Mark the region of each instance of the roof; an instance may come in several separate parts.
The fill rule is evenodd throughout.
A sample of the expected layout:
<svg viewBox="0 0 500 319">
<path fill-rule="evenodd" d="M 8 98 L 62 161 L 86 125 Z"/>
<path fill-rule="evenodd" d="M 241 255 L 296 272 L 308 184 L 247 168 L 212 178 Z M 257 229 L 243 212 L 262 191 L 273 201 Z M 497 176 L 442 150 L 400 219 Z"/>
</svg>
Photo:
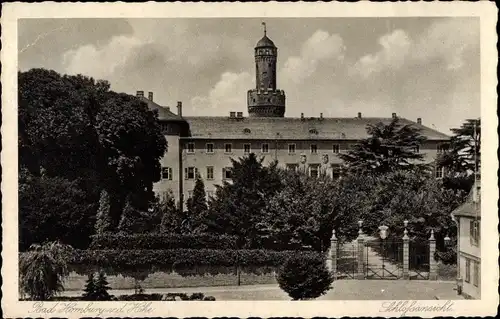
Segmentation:
<svg viewBox="0 0 500 319">
<path fill-rule="evenodd" d="M 276 47 L 273 41 L 270 39 L 265 35 L 264 36 L 264 37 L 260 39 L 257 43 L 256 48 L 261 47 Z"/>
<path fill-rule="evenodd" d="M 191 138 L 208 139 L 271 139 L 308 140 L 314 139 L 319 140 L 359 140 L 367 137 L 366 127 L 369 123 L 373 125 L 382 122 L 387 124 L 391 122 L 392 118 L 321 118 L 257 117 L 232 118 L 228 117 L 183 117 L 189 123 L 191 134 Z M 430 140 L 443 141 L 449 139 L 449 136 L 440 132 L 408 120 L 400 118 L 401 125 L 411 124 L 421 129 L 421 133 Z"/>
<path fill-rule="evenodd" d="M 157 110 L 158 112 L 159 120 L 166 121 L 185 121 L 183 118 L 176 114 L 170 111 L 169 107 L 160 106 L 160 105 L 144 97 L 139 97 L 142 101 L 148 104 L 148 108 L 151 110 Z"/>
<path fill-rule="evenodd" d="M 478 218 L 478 220 L 481 216 L 481 209 L 480 182 L 476 181 L 473 186 L 464 204 L 460 206 L 452 212 L 452 216 Z"/>
</svg>

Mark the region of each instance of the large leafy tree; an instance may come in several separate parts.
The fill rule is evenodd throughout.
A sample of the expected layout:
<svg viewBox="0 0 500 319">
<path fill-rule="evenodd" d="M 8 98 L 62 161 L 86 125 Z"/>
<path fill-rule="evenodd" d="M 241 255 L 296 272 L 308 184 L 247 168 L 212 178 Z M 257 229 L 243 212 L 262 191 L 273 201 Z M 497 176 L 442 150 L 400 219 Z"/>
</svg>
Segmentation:
<svg viewBox="0 0 500 319">
<path fill-rule="evenodd" d="M 60 177 L 76 183 L 78 188 L 82 190 L 85 198 L 74 202 L 86 206 L 91 205 L 97 210 L 101 190 L 105 189 L 110 197 L 110 216 L 111 230 L 118 226 L 126 199 L 130 194 L 133 205 L 142 210 L 146 210 L 153 198 L 152 183 L 158 180 L 160 176 L 159 160 L 166 148 L 166 141 L 157 122 L 157 113 L 148 110 L 146 104 L 131 96 L 115 93 L 109 90 L 109 83 L 80 75 L 75 76 L 61 75 L 53 71 L 42 69 L 33 69 L 18 74 L 19 88 L 18 94 L 19 128 L 19 170 L 33 176 Z M 37 206 L 36 202 L 19 204 L 21 208 L 26 205 Z"/>
<path fill-rule="evenodd" d="M 277 192 L 281 190 L 282 186 L 281 178 L 278 173 L 277 164 L 273 163 L 266 168 L 262 163 L 264 158 L 259 158 L 252 153 L 247 156 L 232 161 L 232 183 L 225 182 L 216 189 L 216 196 L 210 202 L 205 221 L 208 231 L 219 233 L 224 233 L 234 235 L 238 237 L 238 241 L 237 245 L 240 247 L 258 247 L 261 240 L 258 224 L 262 221 L 262 211 L 265 207 L 268 200 Z"/>
<path fill-rule="evenodd" d="M 338 155 L 346 165 L 348 171 L 362 173 L 384 173 L 402 169 L 411 170 L 425 168 L 424 164 L 420 163 L 425 156 L 415 150 L 425 141 L 425 137 L 419 133 L 419 129 L 409 124 L 405 125 L 401 125 L 398 118 L 393 118 L 389 124 L 380 123 L 367 126 L 367 132 L 369 136 L 353 146 L 347 153 Z"/>
</svg>

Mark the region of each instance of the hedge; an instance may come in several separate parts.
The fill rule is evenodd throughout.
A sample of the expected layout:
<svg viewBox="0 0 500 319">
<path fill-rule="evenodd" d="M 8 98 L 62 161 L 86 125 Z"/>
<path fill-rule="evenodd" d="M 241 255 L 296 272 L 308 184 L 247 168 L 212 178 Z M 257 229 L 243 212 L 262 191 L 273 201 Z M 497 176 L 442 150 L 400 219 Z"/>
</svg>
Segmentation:
<svg viewBox="0 0 500 319">
<path fill-rule="evenodd" d="M 173 249 L 235 249 L 236 237 L 224 235 L 202 234 L 165 234 L 153 233 L 135 234 L 109 233 L 111 234 L 95 235 L 91 236 L 92 241 L 89 249 L 94 250 L 105 250 L 109 249 L 116 250 L 149 250 L 160 249 L 164 250 Z"/>
<path fill-rule="evenodd" d="M 236 266 L 248 273 L 260 274 L 273 272 L 276 267 L 280 266 L 292 255 L 302 254 L 307 255 L 319 255 L 315 252 L 295 251 L 249 250 L 226 250 L 204 249 L 175 249 L 171 250 L 77 250 L 68 262 L 71 270 L 81 274 L 85 274 L 97 270 L 104 270 L 107 275 L 118 275 L 129 276 L 140 279 L 145 279 L 149 273 L 158 271 L 167 272 L 176 272 L 184 276 L 193 275 L 228 273 L 234 272 Z"/>
</svg>

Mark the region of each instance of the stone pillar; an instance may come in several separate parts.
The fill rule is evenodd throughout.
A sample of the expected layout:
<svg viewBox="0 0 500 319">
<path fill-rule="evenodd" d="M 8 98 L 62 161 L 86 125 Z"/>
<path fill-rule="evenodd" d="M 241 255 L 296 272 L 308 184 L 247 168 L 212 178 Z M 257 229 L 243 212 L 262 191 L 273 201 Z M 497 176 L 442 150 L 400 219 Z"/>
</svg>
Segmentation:
<svg viewBox="0 0 500 319">
<path fill-rule="evenodd" d="M 360 228 L 359 233 L 357 240 L 358 250 L 358 262 L 357 279 L 365 279 L 364 258 L 364 254 L 365 242 L 362 231 Z"/>
<path fill-rule="evenodd" d="M 334 280 L 337 280 L 337 259 L 338 241 L 335 235 L 335 230 L 333 230 L 331 241 L 330 249 L 329 251 L 328 258 L 330 265 L 329 271 L 330 271 L 333 276 Z"/>
<path fill-rule="evenodd" d="M 434 257 L 436 248 L 436 242 L 434 236 L 434 232 L 435 231 L 431 230 L 431 234 L 429 240 L 429 280 L 437 280 L 437 265 L 436 261 Z"/>
<path fill-rule="evenodd" d="M 406 280 L 410 279 L 409 270 L 409 238 L 407 229 L 405 228 L 404 232 L 403 241 L 403 279 L 407 279 Z"/>
</svg>

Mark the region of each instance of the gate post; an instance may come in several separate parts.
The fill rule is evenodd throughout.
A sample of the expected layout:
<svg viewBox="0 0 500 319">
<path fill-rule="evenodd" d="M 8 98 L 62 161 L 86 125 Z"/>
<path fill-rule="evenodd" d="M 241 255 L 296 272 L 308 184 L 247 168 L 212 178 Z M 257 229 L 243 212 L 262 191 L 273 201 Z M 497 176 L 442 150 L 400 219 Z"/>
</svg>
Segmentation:
<svg viewBox="0 0 500 319">
<path fill-rule="evenodd" d="M 334 280 L 337 280 L 337 259 L 338 241 L 335 235 L 335 230 L 333 230 L 331 240 L 330 238 L 331 243 L 330 248 L 328 255 L 329 265 L 329 271 L 332 273 Z"/>
<path fill-rule="evenodd" d="M 404 232 L 403 241 L 403 279 L 407 279 L 406 280 L 410 279 L 409 272 L 409 238 L 407 229 L 405 228 Z"/>
<path fill-rule="evenodd" d="M 434 257 L 436 248 L 436 242 L 434 236 L 434 232 L 435 231 L 431 230 L 431 234 L 429 240 L 429 280 L 437 280 L 437 265 L 436 261 Z"/>
<path fill-rule="evenodd" d="M 358 262 L 357 279 L 365 279 L 364 268 L 364 245 L 365 247 L 362 229 L 360 228 L 358 232 L 357 244 L 358 246 Z"/>
</svg>

